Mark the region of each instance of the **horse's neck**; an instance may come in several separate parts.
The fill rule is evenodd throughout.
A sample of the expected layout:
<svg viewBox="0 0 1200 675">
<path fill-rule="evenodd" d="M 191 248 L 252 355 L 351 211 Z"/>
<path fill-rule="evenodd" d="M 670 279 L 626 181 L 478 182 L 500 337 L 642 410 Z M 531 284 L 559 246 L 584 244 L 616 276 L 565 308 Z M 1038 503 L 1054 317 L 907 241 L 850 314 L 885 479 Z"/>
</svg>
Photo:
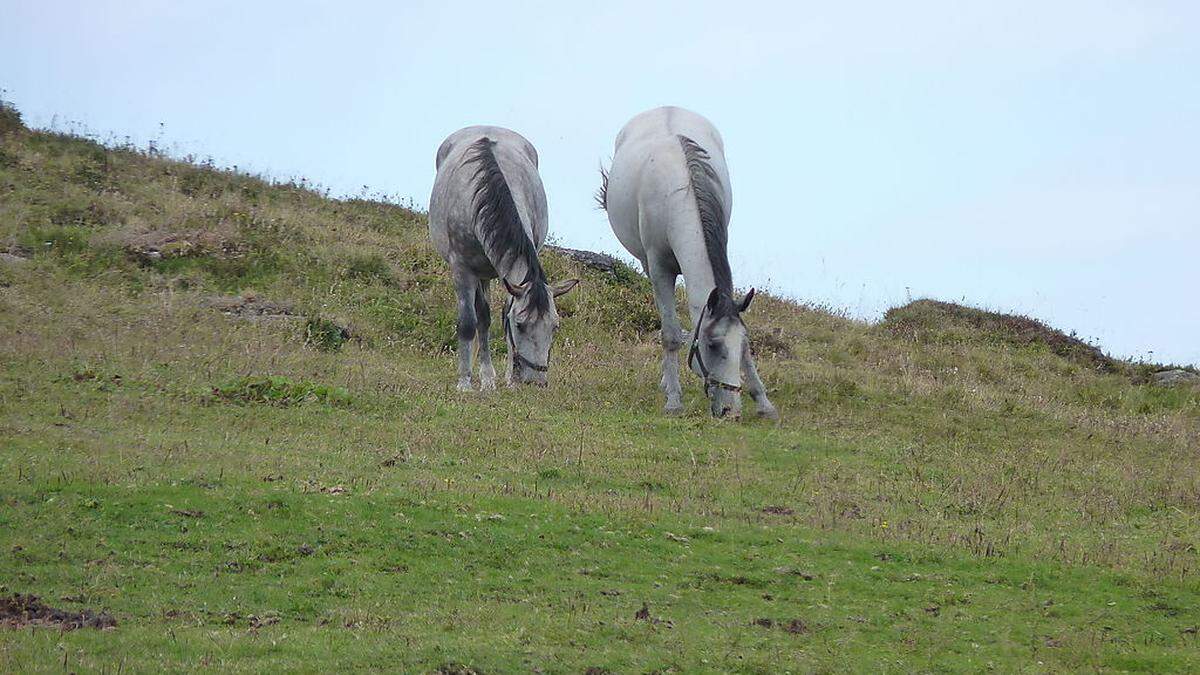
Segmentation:
<svg viewBox="0 0 1200 675">
<path fill-rule="evenodd" d="M 683 275 L 691 321 L 693 325 L 698 319 L 701 311 L 715 285 L 713 270 L 703 240 L 699 240 L 698 245 L 687 246 L 682 250 L 675 250 L 675 255 Z"/>
</svg>

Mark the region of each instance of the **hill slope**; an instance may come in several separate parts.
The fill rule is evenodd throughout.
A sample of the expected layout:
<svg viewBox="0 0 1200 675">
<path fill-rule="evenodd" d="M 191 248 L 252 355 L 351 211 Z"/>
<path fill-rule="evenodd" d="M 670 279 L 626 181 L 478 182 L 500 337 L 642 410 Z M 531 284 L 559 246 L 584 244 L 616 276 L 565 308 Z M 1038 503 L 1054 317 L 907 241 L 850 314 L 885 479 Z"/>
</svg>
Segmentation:
<svg viewBox="0 0 1200 675">
<path fill-rule="evenodd" d="M 0 669 L 223 668 L 228 670 L 374 668 L 444 671 L 945 670 L 1196 669 L 1200 598 L 1196 577 L 1200 506 L 1200 397 L 1194 389 L 1146 386 L 1132 365 L 1099 363 L 996 325 L 912 305 L 874 326 L 764 296 L 748 318 L 782 424 L 709 420 L 694 380 L 684 390 L 689 414 L 675 420 L 659 415 L 656 318 L 645 281 L 627 269 L 601 274 L 551 252 L 545 262 L 551 278 L 580 274 L 586 282 L 565 300 L 550 389 L 462 395 L 453 390 L 452 297 L 443 264 L 427 244 L 423 215 L 386 203 L 329 200 L 310 190 L 20 127 L 13 117 L 0 125 L 0 296 L 0 587 L 64 609 L 108 609 L 118 624 L 110 631 L 9 628 L 0 632 Z"/>
</svg>

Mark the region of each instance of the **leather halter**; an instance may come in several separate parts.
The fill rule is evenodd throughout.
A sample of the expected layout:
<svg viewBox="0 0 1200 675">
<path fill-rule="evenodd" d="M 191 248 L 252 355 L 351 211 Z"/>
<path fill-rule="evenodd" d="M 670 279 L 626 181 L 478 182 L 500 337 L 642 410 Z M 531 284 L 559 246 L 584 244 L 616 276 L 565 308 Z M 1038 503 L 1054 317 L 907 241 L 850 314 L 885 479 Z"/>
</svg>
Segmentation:
<svg viewBox="0 0 1200 675">
<path fill-rule="evenodd" d="M 691 366 L 693 359 L 695 359 L 704 380 L 706 386 L 717 387 L 735 393 L 741 393 L 742 386 L 730 384 L 712 376 L 704 361 L 698 344 L 700 332 L 708 308 L 707 302 L 701 312 L 700 317 L 693 334 L 688 356 L 688 365 Z"/>
<path fill-rule="evenodd" d="M 544 365 L 534 363 L 521 355 L 516 345 L 509 316 L 509 312 L 513 304 L 513 299 L 510 297 L 506 302 L 502 321 L 506 340 L 509 351 L 514 363 L 538 372 L 548 372 L 549 367 L 548 363 Z"/>
</svg>

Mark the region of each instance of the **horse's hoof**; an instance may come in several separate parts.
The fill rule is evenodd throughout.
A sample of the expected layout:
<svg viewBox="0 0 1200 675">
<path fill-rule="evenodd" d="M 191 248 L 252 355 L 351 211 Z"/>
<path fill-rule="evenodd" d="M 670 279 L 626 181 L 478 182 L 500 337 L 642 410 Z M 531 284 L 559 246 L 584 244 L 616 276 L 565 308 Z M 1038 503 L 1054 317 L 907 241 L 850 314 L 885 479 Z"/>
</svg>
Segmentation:
<svg viewBox="0 0 1200 675">
<path fill-rule="evenodd" d="M 469 392 L 474 390 L 470 382 L 459 382 L 456 387 L 458 392 Z"/>
<path fill-rule="evenodd" d="M 496 388 L 496 383 L 494 379 L 488 380 L 482 380 L 480 386 L 480 391 L 494 391 Z"/>
<path fill-rule="evenodd" d="M 680 404 L 675 405 L 668 405 L 664 408 L 664 412 L 667 416 L 671 416 L 673 417 L 682 415 L 684 412 L 684 407 Z"/>
</svg>

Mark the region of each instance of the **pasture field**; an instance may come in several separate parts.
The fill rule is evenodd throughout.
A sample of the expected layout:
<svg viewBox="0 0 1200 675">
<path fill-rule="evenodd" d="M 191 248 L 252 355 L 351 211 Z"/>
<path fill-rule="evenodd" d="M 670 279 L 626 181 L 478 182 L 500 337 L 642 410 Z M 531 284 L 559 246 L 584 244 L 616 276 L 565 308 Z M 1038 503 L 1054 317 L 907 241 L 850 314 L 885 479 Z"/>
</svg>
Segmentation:
<svg viewBox="0 0 1200 675">
<path fill-rule="evenodd" d="M 896 310 L 876 325 L 764 295 L 747 314 L 763 373 L 783 422 L 710 420 L 695 377 L 685 385 L 686 415 L 661 415 L 656 318 L 647 282 L 631 270 L 595 272 L 553 252 L 544 256 L 552 280 L 578 274 L 585 282 L 559 304 L 564 316 L 548 388 L 461 394 L 454 390 L 452 291 L 419 212 L 371 199 L 332 200 L 302 184 L 282 184 L 76 137 L 24 129 L 10 109 L 0 113 L 0 310 L 0 595 L 31 594 L 58 609 L 108 611 L 116 627 L 65 631 L 8 617 L 0 629 L 0 671 L 110 672 L 210 669 L 228 671 L 369 669 L 423 672 L 1015 672 L 1200 670 L 1200 392 L 1146 384 L 1149 366 L 1110 361 L 1066 339 L 1004 318 L 922 301 Z"/>
</svg>

